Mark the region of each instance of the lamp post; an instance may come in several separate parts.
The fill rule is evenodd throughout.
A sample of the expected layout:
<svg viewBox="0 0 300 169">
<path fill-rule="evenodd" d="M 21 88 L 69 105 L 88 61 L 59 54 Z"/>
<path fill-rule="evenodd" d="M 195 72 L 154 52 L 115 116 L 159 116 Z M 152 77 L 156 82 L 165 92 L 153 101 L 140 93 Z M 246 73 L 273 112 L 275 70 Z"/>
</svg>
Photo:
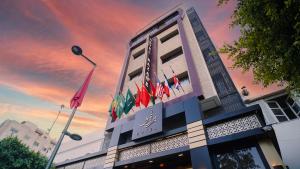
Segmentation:
<svg viewBox="0 0 300 169">
<path fill-rule="evenodd" d="M 72 112 L 65 126 L 63 131 L 62 132 L 58 141 L 50 157 L 46 167 L 45 169 L 50 169 L 51 166 L 61 144 L 65 135 L 69 136 L 72 139 L 76 141 L 79 141 L 83 138 L 80 135 L 68 132 L 68 129 L 74 116 L 77 109 L 77 107 L 75 107 Z M 71 50 L 75 55 L 79 55 L 83 57 L 84 58 L 95 67 L 96 65 L 96 63 L 95 63 L 87 57 L 86 56 L 82 54 L 82 49 L 78 46 L 72 46 Z"/>
</svg>

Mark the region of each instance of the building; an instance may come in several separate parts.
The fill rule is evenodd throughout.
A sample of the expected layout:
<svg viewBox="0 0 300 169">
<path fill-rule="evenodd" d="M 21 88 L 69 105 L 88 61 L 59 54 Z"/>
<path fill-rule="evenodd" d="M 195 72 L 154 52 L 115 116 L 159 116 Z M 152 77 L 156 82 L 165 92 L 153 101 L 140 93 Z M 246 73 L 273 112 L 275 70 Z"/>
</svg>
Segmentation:
<svg viewBox="0 0 300 169">
<path fill-rule="evenodd" d="M 73 140 L 69 139 L 69 140 L 62 143 L 58 152 L 54 160 L 54 163 L 60 163 L 75 159 L 83 156 L 101 151 L 102 149 L 104 138 L 104 134 L 100 134 L 104 132 L 98 131 L 97 132 L 93 132 L 89 134 L 82 136 L 82 140 L 78 141 Z"/>
<path fill-rule="evenodd" d="M 220 58 L 213 45 L 195 9 L 185 4 L 176 7 L 154 21 L 140 31 L 130 41 L 116 92 L 125 95 L 128 88 L 136 94 L 137 90 L 135 84 L 141 86 L 145 81 L 145 87 L 149 86 L 148 78 L 155 84 L 158 78 L 161 83 L 166 77 L 172 88 L 170 97 L 164 96 L 163 100 L 156 99 L 156 105 L 149 104 L 148 108 L 134 108 L 132 112 L 115 121 L 109 118 L 107 122 L 105 139 L 106 145 L 100 152 L 71 161 L 57 164 L 58 169 L 95 169 L 110 168 L 119 169 L 128 168 L 155 169 L 159 168 L 178 169 L 191 168 L 195 169 L 228 168 L 286 168 L 280 156 L 274 131 L 267 126 L 260 105 L 245 105 Z M 175 73 L 182 84 L 179 90 L 175 89 L 172 79 Z"/>
<path fill-rule="evenodd" d="M 284 163 L 290 167 L 291 169 L 295 168 L 300 168 L 300 162 L 297 158 L 300 156 L 300 152 L 295 150 L 300 150 L 300 144 L 299 146 L 300 136 L 300 97 L 293 94 L 288 94 L 287 90 L 278 90 L 278 91 L 253 99 L 245 100 L 245 104 L 250 105 L 259 104 L 261 108 L 267 125 L 271 125 L 273 127 L 278 143 L 281 155 Z"/>
<path fill-rule="evenodd" d="M 5 120 L 0 126 L 0 140 L 10 136 L 14 136 L 18 138 L 22 143 L 26 145 L 32 150 L 36 152 L 40 152 L 43 155 L 49 155 L 56 143 L 55 140 L 51 139 L 49 135 L 44 131 L 40 129 L 34 124 L 30 122 L 26 121 L 24 121 L 20 123 L 14 120 Z"/>
</svg>

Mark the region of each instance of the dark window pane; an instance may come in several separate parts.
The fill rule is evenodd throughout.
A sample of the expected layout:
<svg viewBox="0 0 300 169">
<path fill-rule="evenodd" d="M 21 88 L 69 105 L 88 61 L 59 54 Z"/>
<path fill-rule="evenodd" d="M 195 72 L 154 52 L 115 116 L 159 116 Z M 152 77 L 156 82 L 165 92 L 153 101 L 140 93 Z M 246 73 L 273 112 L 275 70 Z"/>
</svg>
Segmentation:
<svg viewBox="0 0 300 169">
<path fill-rule="evenodd" d="M 265 169 L 265 167 L 257 150 L 256 147 L 248 147 L 250 148 L 245 148 L 236 150 L 232 152 L 230 152 L 219 154 L 215 157 L 217 157 L 218 167 L 220 169 Z"/>
<path fill-rule="evenodd" d="M 220 169 L 238 169 L 238 162 L 233 153 L 225 153 L 223 154 L 219 154 L 217 155 L 217 159 L 219 166 Z"/>
<path fill-rule="evenodd" d="M 295 112 L 298 113 L 300 110 L 300 108 L 298 104 L 296 102 L 292 107 Z"/>
<path fill-rule="evenodd" d="M 292 98 L 288 97 L 287 102 L 291 105 L 293 105 L 294 101 Z"/>
<path fill-rule="evenodd" d="M 283 122 L 289 120 L 284 116 L 276 116 L 279 122 Z"/>
<path fill-rule="evenodd" d="M 284 111 L 290 120 L 293 119 L 297 118 L 293 111 L 288 107 L 287 106 L 284 110 Z"/>
<path fill-rule="evenodd" d="M 274 102 L 268 102 L 268 104 L 270 107 L 271 108 L 278 108 L 278 105 Z"/>
<path fill-rule="evenodd" d="M 258 152 L 256 148 L 254 147 L 248 147 L 250 148 L 246 148 L 239 150 L 236 151 L 236 155 L 238 159 L 239 163 L 239 168 L 244 169 L 263 169 L 265 168 Z"/>
<path fill-rule="evenodd" d="M 272 109 L 273 113 L 276 115 L 284 115 L 282 111 L 280 110 L 282 109 Z"/>
</svg>

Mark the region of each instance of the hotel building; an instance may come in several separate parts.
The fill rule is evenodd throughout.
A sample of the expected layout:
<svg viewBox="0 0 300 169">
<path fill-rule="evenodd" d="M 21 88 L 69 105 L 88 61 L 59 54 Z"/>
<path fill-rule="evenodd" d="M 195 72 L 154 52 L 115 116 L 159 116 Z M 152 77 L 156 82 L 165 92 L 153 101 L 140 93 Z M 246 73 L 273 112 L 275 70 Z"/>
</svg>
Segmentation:
<svg viewBox="0 0 300 169">
<path fill-rule="evenodd" d="M 209 169 L 214 168 L 219 169 L 270 168 L 286 168 L 281 157 L 278 144 L 273 129 L 267 125 L 260 104 L 245 105 L 241 97 L 216 50 L 194 8 L 183 4 L 173 9 L 156 19 L 140 31 L 130 40 L 116 92 L 125 95 L 129 88 L 135 94 L 137 91 L 135 83 L 140 86 L 149 79 L 155 84 L 157 80 L 164 81 L 165 75 L 172 86 L 171 97 L 164 96 L 162 100 L 156 98 L 156 104 L 145 107 L 135 107 L 129 113 L 114 121 L 110 117 L 107 122 L 104 145 L 101 151 L 66 162 L 57 164 L 58 169 L 96 169 L 109 168 L 119 169 L 128 168 L 155 169 L 159 168 L 178 169 L 190 168 L 197 169 Z M 182 87 L 178 90 L 173 87 L 172 78 L 175 73 L 179 79 Z"/>
</svg>

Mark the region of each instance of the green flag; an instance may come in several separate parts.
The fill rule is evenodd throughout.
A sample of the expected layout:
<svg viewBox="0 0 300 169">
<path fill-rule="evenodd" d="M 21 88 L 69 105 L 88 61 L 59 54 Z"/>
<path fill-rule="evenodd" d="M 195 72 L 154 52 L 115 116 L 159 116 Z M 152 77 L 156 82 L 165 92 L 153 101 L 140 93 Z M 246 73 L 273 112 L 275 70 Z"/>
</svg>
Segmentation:
<svg viewBox="0 0 300 169">
<path fill-rule="evenodd" d="M 135 103 L 135 99 L 131 91 L 128 89 L 126 96 L 124 110 L 125 114 L 129 114 L 128 113 L 134 105 Z"/>
<path fill-rule="evenodd" d="M 124 110 L 125 100 L 123 96 L 124 95 L 118 95 L 117 98 L 117 107 L 116 111 L 118 118 L 121 118 L 122 114 Z"/>
</svg>

